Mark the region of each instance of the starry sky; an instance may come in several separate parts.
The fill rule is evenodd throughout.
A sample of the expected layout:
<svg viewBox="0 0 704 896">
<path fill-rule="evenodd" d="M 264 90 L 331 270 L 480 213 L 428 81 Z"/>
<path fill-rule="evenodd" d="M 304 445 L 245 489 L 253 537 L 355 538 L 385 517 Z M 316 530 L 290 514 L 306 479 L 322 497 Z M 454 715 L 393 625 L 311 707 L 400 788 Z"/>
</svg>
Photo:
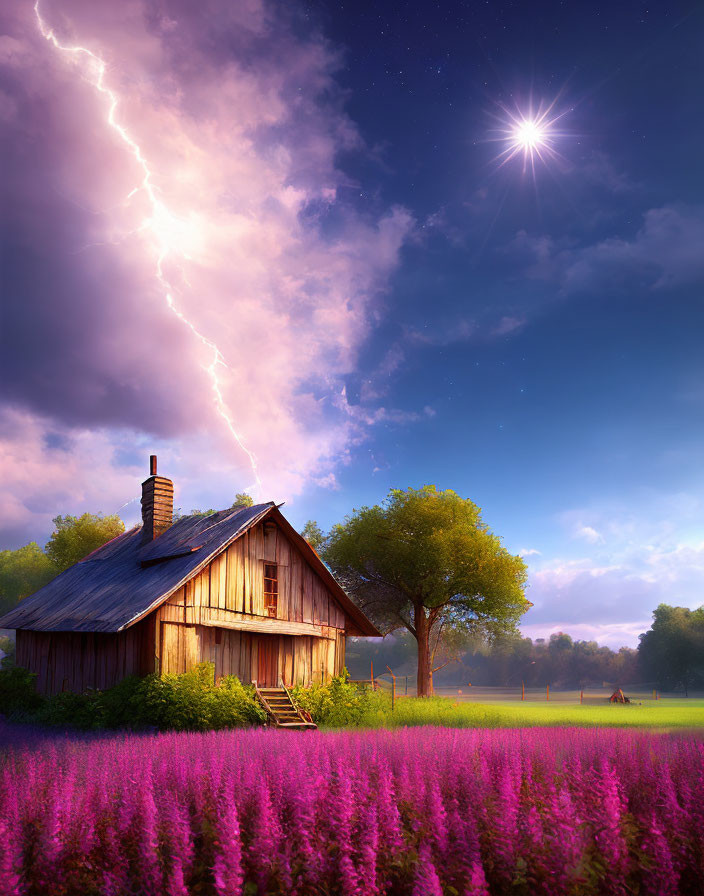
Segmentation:
<svg viewBox="0 0 704 896">
<path fill-rule="evenodd" d="M 0 427 L 0 548 L 46 539 L 56 513 L 119 512 L 133 524 L 149 453 L 158 453 L 160 472 L 174 479 L 180 509 L 227 506 L 245 488 L 261 500 L 283 500 L 294 525 L 313 517 L 326 528 L 355 507 L 380 501 L 390 488 L 433 483 L 473 499 L 509 549 L 523 554 L 531 572 L 524 632 L 535 638 L 559 630 L 614 646 L 635 644 L 659 601 L 698 607 L 704 578 L 704 305 L 704 127 L 699 110 L 704 71 L 704 10 L 693 3 L 285 3 L 166 0 L 97 4 L 84 0 L 41 0 L 39 7 L 11 0 L 0 10 L 0 127 L 2 131 Z M 551 151 L 532 159 L 506 153 L 512 117 L 528 118 L 549 109 Z"/>
</svg>

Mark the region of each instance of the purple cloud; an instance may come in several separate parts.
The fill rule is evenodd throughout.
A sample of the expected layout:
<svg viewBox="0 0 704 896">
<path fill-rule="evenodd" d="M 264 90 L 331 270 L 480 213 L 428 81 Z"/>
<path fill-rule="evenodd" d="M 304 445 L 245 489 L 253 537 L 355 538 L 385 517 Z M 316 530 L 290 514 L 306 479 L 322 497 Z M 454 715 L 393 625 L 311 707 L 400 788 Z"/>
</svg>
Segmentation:
<svg viewBox="0 0 704 896">
<path fill-rule="evenodd" d="M 253 481 L 252 459 L 267 496 L 293 496 L 310 481 L 327 482 L 338 459 L 376 416 L 353 414 L 336 399 L 372 326 L 376 305 L 414 223 L 405 208 L 378 208 L 374 214 L 359 214 L 337 197 L 346 178 L 335 162 L 341 150 L 365 151 L 334 80 L 338 56 L 319 34 L 303 37 L 290 12 L 257 2 L 238 4 L 169 2 L 104 4 L 70 0 L 40 4 L 44 35 L 29 3 L 3 7 L 0 46 L 0 120 L 3 133 L 3 306 L 0 399 L 13 422 L 0 451 L 11 458 L 20 430 L 40 481 L 62 475 L 52 459 L 59 448 L 46 434 L 83 440 L 87 454 L 99 455 L 104 481 L 124 489 L 123 443 L 161 445 L 188 483 L 203 466 L 203 445 L 213 474 L 242 487 Z M 2 468 L 15 532 L 33 518 L 19 473 L 8 463 Z M 102 81 L 97 58 L 105 61 Z"/>
<path fill-rule="evenodd" d="M 513 254 L 524 260 L 524 272 L 529 278 L 556 282 L 563 294 L 569 294 L 604 289 L 647 288 L 657 290 L 704 282 L 704 208 L 679 205 L 669 205 L 649 210 L 644 214 L 642 225 L 632 237 L 611 237 L 588 246 L 577 246 L 573 241 L 555 240 L 548 236 L 531 236 L 523 232 L 518 234 L 511 247 Z"/>
</svg>

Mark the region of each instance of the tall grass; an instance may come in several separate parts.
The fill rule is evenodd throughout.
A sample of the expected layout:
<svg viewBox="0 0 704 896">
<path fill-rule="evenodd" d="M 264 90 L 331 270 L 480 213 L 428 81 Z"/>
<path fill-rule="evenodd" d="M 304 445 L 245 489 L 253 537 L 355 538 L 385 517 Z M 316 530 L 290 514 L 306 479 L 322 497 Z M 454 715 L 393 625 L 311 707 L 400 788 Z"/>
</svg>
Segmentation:
<svg viewBox="0 0 704 896">
<path fill-rule="evenodd" d="M 694 700 L 653 701 L 639 705 L 604 704 L 600 706 L 541 703 L 504 702 L 493 704 L 458 702 L 451 698 L 439 697 L 427 699 L 409 698 L 396 699 L 394 711 L 388 698 L 381 704 L 368 710 L 359 717 L 358 724 L 362 727 L 398 727 L 431 725 L 462 728 L 487 728 L 544 726 L 689 728 L 704 727 L 704 701 Z"/>
<path fill-rule="evenodd" d="M 73 894 L 120 894 L 318 896 L 469 896 L 547 894 L 700 894 L 704 848 L 704 743 L 690 735 L 655 735 L 647 732 L 563 729 L 458 730 L 427 727 L 394 731 L 292 733 L 262 730 L 81 737 L 7 748 L 0 770 L 0 893 L 16 896 L 69 896 Z"/>
</svg>

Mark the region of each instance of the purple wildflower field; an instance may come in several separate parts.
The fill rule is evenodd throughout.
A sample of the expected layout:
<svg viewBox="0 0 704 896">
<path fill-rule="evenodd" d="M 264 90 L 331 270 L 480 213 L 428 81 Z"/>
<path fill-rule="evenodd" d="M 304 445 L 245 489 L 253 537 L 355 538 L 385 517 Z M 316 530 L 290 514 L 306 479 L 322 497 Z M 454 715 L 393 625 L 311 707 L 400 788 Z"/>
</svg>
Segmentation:
<svg viewBox="0 0 704 896">
<path fill-rule="evenodd" d="M 419 728 L 402 730 L 333 733 L 253 731 L 42 739 L 7 748 L 0 767 L 0 894 L 249 894 L 412 894 L 416 896 L 542 893 L 649 894 L 702 893 L 704 877 L 704 743 L 693 735 L 671 735 L 619 730 L 558 729 L 468 730 Z"/>
</svg>

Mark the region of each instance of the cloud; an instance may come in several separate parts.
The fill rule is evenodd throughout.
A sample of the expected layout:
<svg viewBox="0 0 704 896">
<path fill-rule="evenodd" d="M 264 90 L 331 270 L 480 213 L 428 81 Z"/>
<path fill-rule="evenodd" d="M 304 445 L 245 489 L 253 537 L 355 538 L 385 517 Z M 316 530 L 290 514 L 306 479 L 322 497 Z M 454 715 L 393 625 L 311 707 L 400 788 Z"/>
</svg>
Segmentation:
<svg viewBox="0 0 704 896">
<path fill-rule="evenodd" d="M 698 523 L 701 518 L 701 499 L 684 494 L 661 495 L 649 494 L 633 497 L 631 510 L 614 504 L 571 510 L 560 515 L 559 521 L 571 534 L 579 534 L 573 522 L 579 519 L 591 552 L 589 556 L 545 559 L 538 561 L 530 573 L 528 595 L 534 605 L 525 616 L 522 628 L 525 632 L 564 630 L 575 636 L 591 632 L 590 637 L 611 644 L 637 644 L 637 635 L 649 627 L 652 612 L 660 602 L 694 608 L 704 603 L 701 584 L 704 579 L 704 543 Z"/>
<path fill-rule="evenodd" d="M 370 425 L 395 416 L 402 422 L 422 416 L 378 409 L 360 416 L 336 398 L 378 316 L 377 306 L 415 223 L 407 210 L 395 205 L 362 214 L 337 197 L 348 178 L 336 165 L 340 151 L 366 151 L 336 85 L 337 53 L 319 34 L 302 31 L 293 13 L 252 0 L 238 4 L 169 2 L 157 6 L 141 0 L 105 5 L 74 0 L 41 8 L 61 42 L 83 44 L 106 61 L 105 83 L 119 95 L 116 119 L 138 143 L 151 171 L 157 205 L 140 186 L 145 174 L 124 141 L 107 123 L 108 104 L 92 85 L 88 56 L 62 54 L 39 34 L 31 3 L 3 7 L 0 49 L 0 126 L 3 130 L 3 260 L 5 285 L 0 362 L 0 400 L 34 422 L 36 446 L 53 431 L 87 444 L 94 432 L 94 453 L 118 457 L 126 436 L 165 453 L 186 476 L 199 467 L 224 470 L 243 487 L 253 480 L 249 462 L 217 408 L 212 373 L 216 373 L 222 401 L 243 442 L 256 458 L 265 497 L 288 498 L 315 481 L 334 484 L 333 468 Z M 4 488 L 23 506 L 22 477 L 3 467 Z M 124 473 L 114 465 L 104 480 L 117 488 Z M 157 271 L 159 255 L 170 299 Z M 204 447 L 209 459 L 189 456 Z M 53 473 L 36 470 L 40 483 Z M 213 342 L 221 352 L 214 367 Z M 13 451 L 12 438 L 0 450 Z"/>
<path fill-rule="evenodd" d="M 591 543 L 596 543 L 604 540 L 602 535 L 594 528 L 591 526 L 585 525 L 578 528 L 575 533 L 575 537 L 582 538 Z"/>
<path fill-rule="evenodd" d="M 580 163 L 579 170 L 583 180 L 585 193 L 593 192 L 595 186 L 606 189 L 610 195 L 616 195 L 622 198 L 625 195 L 635 193 L 637 186 L 629 176 L 623 171 L 618 169 L 612 160 L 605 154 L 599 151 L 593 151 L 587 158 Z"/>
<path fill-rule="evenodd" d="M 519 332 L 527 323 L 527 317 L 522 314 L 505 314 L 496 319 L 494 309 L 487 315 L 482 315 L 485 319 L 480 321 L 463 316 L 436 320 L 420 329 L 415 327 L 406 327 L 403 334 L 402 343 L 411 348 L 419 346 L 442 347 L 467 343 L 484 343 L 498 337 L 507 336 Z"/>
<path fill-rule="evenodd" d="M 540 556 L 542 552 L 534 548 L 523 548 L 518 551 L 519 555 L 523 557 L 534 556 Z"/>
<path fill-rule="evenodd" d="M 113 464 L 114 454 L 118 447 L 117 440 L 102 432 L 72 428 L 70 434 L 60 433 L 61 438 L 46 439 L 48 421 L 27 410 L 0 408 L 0 467 L 4 472 L 5 482 L 0 494 L 0 545 L 13 548 L 32 540 L 44 541 L 51 530 L 51 519 L 59 513 L 79 513 L 86 509 L 96 512 L 112 513 L 126 510 L 120 506 L 134 498 L 134 507 L 127 510 L 126 517 L 137 518 L 140 492 L 138 475 L 134 466 Z M 122 447 L 126 447 L 131 439 L 125 434 Z M 146 469 L 142 463 L 142 478 L 146 476 Z"/>
<path fill-rule="evenodd" d="M 410 326 L 405 329 L 403 339 L 405 343 L 412 346 L 423 345 L 438 347 L 442 347 L 453 344 L 467 342 L 479 336 L 478 328 L 474 322 L 465 318 L 454 319 L 436 320 L 431 324 L 425 324 L 422 330 Z"/>
<path fill-rule="evenodd" d="M 581 293 L 602 289 L 613 291 L 636 287 L 656 291 L 704 282 L 704 253 L 700 250 L 704 242 L 704 208 L 698 206 L 668 205 L 646 211 L 638 231 L 631 237 L 613 236 L 590 245 L 577 245 L 574 240 L 556 240 L 547 235 L 532 236 L 520 231 L 511 245 L 511 253 L 524 261 L 524 274 L 530 278 L 555 282 L 563 294 Z"/>
<path fill-rule="evenodd" d="M 526 323 L 526 319 L 523 317 L 511 316 L 503 316 L 493 331 L 493 334 L 497 336 L 508 335 L 522 329 Z"/>
</svg>

